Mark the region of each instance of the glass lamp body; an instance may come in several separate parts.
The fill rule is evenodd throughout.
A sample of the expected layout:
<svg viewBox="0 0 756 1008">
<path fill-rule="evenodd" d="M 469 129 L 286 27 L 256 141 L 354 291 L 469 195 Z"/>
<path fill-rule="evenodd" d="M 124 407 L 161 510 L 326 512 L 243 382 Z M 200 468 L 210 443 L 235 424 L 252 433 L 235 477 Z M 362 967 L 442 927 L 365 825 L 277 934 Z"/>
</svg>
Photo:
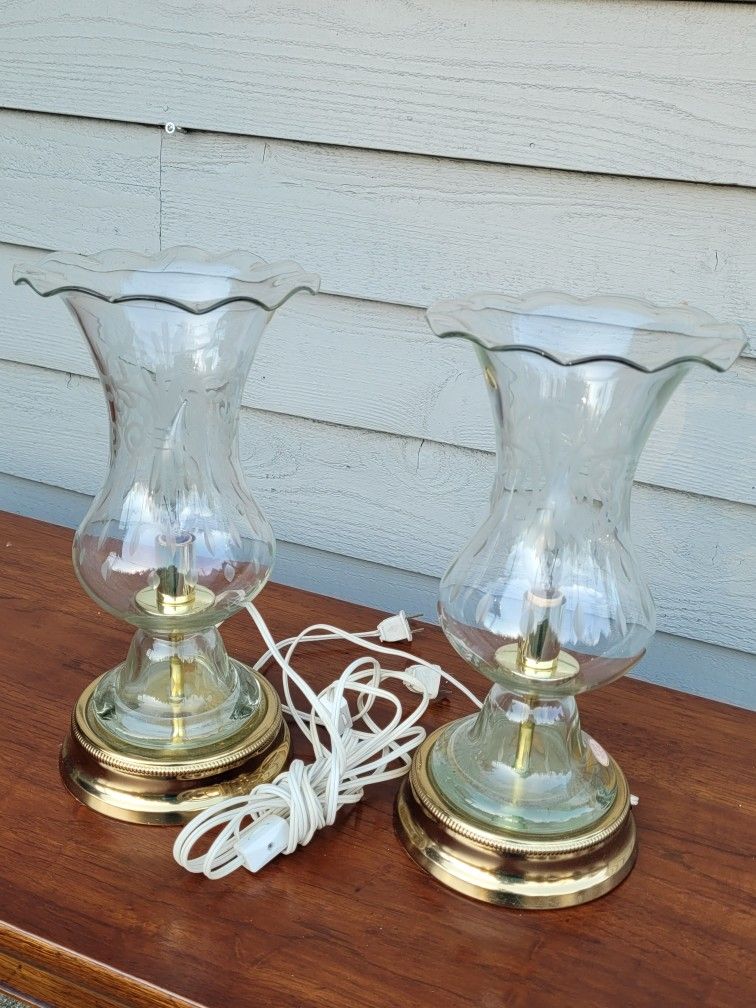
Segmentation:
<svg viewBox="0 0 756 1008">
<path fill-rule="evenodd" d="M 440 625 L 457 652 L 494 684 L 479 714 L 458 721 L 439 732 L 423 756 L 428 787 L 458 821 L 518 843 L 549 842 L 590 833 L 610 814 L 626 786 L 618 767 L 599 744 L 581 731 L 575 696 L 620 677 L 642 657 L 655 628 L 655 610 L 630 535 L 630 499 L 635 470 L 646 440 L 665 404 L 691 368 L 703 365 L 723 371 L 743 348 L 739 332 L 695 311 L 656 309 L 642 302 L 607 298 L 585 301 L 546 292 L 515 302 L 496 295 L 478 295 L 465 302 L 441 302 L 428 311 L 430 326 L 438 336 L 469 339 L 480 360 L 495 420 L 497 467 L 488 516 L 440 581 Z"/>
<path fill-rule="evenodd" d="M 227 655 L 217 627 L 261 591 L 271 573 L 276 548 L 272 530 L 245 485 L 239 459 L 238 428 L 243 391 L 261 335 L 276 308 L 298 290 L 317 290 L 317 280 L 291 263 L 268 264 L 243 252 L 212 258 L 196 250 L 178 248 L 152 259 L 118 251 L 94 257 L 54 255 L 38 265 L 16 268 L 16 282 L 26 282 L 42 295 L 61 294 L 85 336 L 105 393 L 110 421 L 110 463 L 107 478 L 73 539 L 73 563 L 82 585 L 100 607 L 134 625 L 136 631 L 126 660 L 97 680 L 86 713 L 99 739 L 119 752 L 175 763 L 207 755 L 257 722 L 267 699 L 260 681 L 248 668 Z"/>
</svg>

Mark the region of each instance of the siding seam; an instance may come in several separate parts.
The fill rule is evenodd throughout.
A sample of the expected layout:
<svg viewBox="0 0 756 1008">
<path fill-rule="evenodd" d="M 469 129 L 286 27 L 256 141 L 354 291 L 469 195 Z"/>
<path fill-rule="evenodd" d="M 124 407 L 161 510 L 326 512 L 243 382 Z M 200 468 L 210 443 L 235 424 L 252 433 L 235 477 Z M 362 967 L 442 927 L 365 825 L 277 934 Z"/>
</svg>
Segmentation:
<svg viewBox="0 0 756 1008">
<path fill-rule="evenodd" d="M 163 170 L 163 146 L 165 135 L 164 128 L 160 132 L 159 155 L 158 192 L 158 247 L 162 252 L 163 246 L 162 237 L 163 215 L 163 188 L 162 184 Z"/>
<path fill-rule="evenodd" d="M 326 139 L 314 140 L 276 134 L 246 133 L 218 128 L 211 130 L 203 127 L 181 126 L 184 133 L 274 142 L 320 148 L 328 148 L 442 161 L 454 161 L 464 164 L 473 164 L 501 168 L 511 168 L 541 172 L 559 172 L 573 175 L 594 176 L 696 186 L 756 190 L 756 183 L 729 181 L 683 179 L 670 175 L 649 175 L 570 168 L 557 165 L 537 165 L 515 161 L 499 161 L 483 158 L 465 157 L 458 154 L 448 155 L 415 150 L 406 150 L 396 147 L 378 147 L 341 143 Z M 139 120 L 113 119 L 108 117 L 48 111 L 43 109 L 4 105 L 0 107 L 0 113 L 15 113 L 32 116 L 48 116 L 121 126 L 131 126 L 164 131 L 162 123 Z M 748 2 L 756 5 L 756 0 L 735 0 L 735 2 Z M 161 134 L 161 150 L 163 138 Z"/>
</svg>

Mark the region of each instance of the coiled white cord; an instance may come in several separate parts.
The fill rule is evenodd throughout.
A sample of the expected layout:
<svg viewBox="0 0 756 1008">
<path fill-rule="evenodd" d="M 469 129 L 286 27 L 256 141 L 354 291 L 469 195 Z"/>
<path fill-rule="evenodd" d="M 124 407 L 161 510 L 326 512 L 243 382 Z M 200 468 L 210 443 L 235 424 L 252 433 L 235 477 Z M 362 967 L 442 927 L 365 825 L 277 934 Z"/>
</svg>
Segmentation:
<svg viewBox="0 0 756 1008">
<path fill-rule="evenodd" d="M 471 691 L 437 665 L 369 639 L 376 636 L 385 641 L 413 639 L 405 613 L 383 620 L 376 631 L 356 635 L 326 624 L 314 625 L 277 645 L 255 605 L 246 606 L 268 650 L 255 666 L 256 671 L 272 656 L 281 668 L 286 711 L 313 747 L 314 759 L 309 765 L 297 759 L 271 783 L 257 786 L 250 793 L 221 801 L 193 818 L 175 839 L 173 858 L 190 872 L 203 873 L 209 878 L 220 878 L 243 866 L 256 872 L 280 853 L 290 853 L 309 842 L 317 830 L 333 823 L 340 808 L 361 800 L 365 786 L 401 777 L 408 771 L 412 753 L 427 734 L 418 723 L 444 679 L 480 708 L 481 704 Z M 350 663 L 335 681 L 318 695 L 291 665 L 295 651 L 301 643 L 336 639 L 346 641 L 379 655 L 409 660 L 410 666 L 402 671 L 384 670 L 375 658 L 367 655 Z M 397 693 L 383 685 L 393 679 L 419 695 L 414 710 L 405 715 Z M 369 714 L 378 699 L 388 702 L 394 710 L 387 724 L 381 728 Z M 299 690 L 309 707 L 307 712 L 298 709 L 291 697 L 292 686 Z M 191 856 L 194 846 L 218 831 L 204 854 Z M 319 727 L 327 732 L 328 742 L 322 740 Z"/>
</svg>

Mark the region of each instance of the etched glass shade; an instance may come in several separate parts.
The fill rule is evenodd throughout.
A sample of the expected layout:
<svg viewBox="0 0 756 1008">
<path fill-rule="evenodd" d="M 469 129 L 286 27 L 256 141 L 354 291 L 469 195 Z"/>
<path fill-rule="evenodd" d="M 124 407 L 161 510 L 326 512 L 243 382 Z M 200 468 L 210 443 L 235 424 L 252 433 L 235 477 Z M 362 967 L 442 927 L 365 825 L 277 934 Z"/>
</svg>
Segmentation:
<svg viewBox="0 0 756 1008">
<path fill-rule="evenodd" d="M 238 732 L 259 711 L 260 688 L 245 666 L 227 656 L 217 627 L 258 593 L 270 575 L 276 545 L 271 528 L 245 486 L 238 453 L 238 426 L 243 389 L 262 333 L 273 312 L 298 290 L 317 291 L 318 280 L 290 262 L 269 263 L 241 251 L 213 257 L 194 249 L 177 247 L 152 258 L 115 250 L 94 256 L 55 254 L 36 264 L 18 266 L 13 277 L 45 297 L 60 294 L 86 337 L 106 398 L 110 424 L 110 465 L 106 480 L 76 534 L 73 547 L 74 566 L 81 583 L 97 604 L 138 628 L 127 659 L 100 680 L 93 698 L 93 715 L 110 741 L 154 752 L 195 750 Z"/>
<path fill-rule="evenodd" d="M 621 676 L 641 658 L 655 628 L 654 605 L 631 539 L 629 509 L 634 472 L 650 431 L 674 390 L 693 367 L 725 371 L 744 345 L 740 331 L 691 309 L 659 309 L 640 301 L 615 298 L 578 299 L 545 291 L 517 302 L 497 295 L 478 295 L 465 301 L 437 303 L 427 315 L 436 336 L 469 340 L 480 360 L 495 420 L 497 467 L 488 516 L 441 580 L 439 613 L 443 630 L 461 656 L 495 684 L 479 717 L 464 719 L 443 732 L 430 755 L 430 773 L 449 802 L 471 821 L 516 833 L 546 835 L 585 828 L 611 806 L 617 792 L 616 767 L 600 746 L 581 731 L 574 696 Z"/>
</svg>

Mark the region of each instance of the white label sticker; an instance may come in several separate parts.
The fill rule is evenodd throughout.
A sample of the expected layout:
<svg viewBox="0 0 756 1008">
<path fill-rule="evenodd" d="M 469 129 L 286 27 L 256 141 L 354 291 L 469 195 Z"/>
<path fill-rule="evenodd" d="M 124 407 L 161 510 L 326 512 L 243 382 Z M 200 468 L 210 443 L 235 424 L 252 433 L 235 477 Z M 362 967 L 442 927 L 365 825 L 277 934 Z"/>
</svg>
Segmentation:
<svg viewBox="0 0 756 1008">
<path fill-rule="evenodd" d="M 591 737 L 589 737 L 589 745 L 594 755 L 600 764 L 601 763 L 605 767 L 609 765 L 609 758 L 607 753 L 597 741 Z"/>
</svg>

